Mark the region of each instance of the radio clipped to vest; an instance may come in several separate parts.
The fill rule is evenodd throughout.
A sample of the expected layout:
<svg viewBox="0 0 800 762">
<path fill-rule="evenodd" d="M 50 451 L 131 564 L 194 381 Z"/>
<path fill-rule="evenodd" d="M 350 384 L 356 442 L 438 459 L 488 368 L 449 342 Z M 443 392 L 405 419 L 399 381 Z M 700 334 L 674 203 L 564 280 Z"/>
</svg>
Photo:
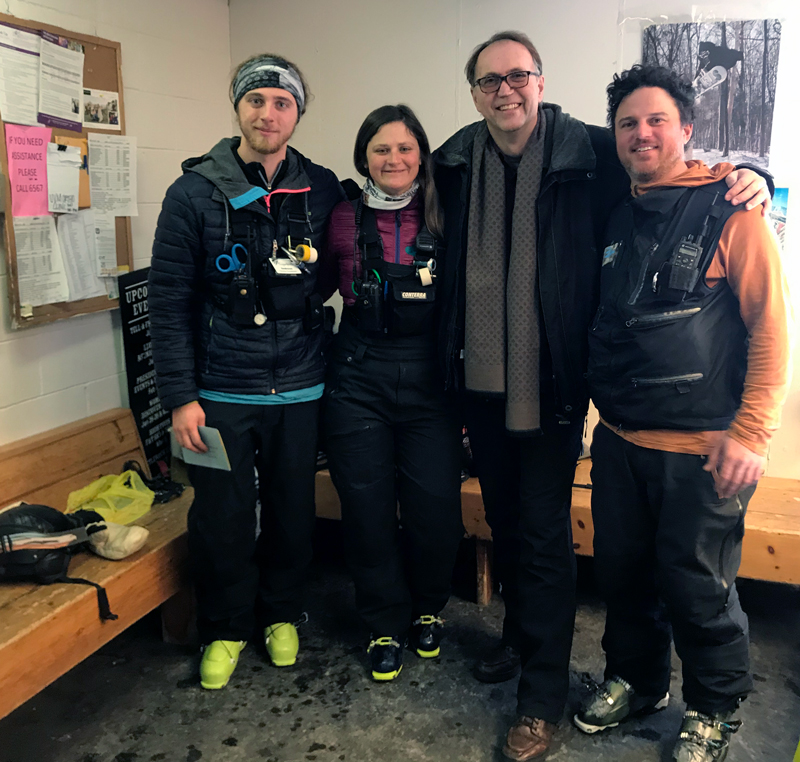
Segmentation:
<svg viewBox="0 0 800 762">
<path fill-rule="evenodd" d="M 670 257 L 654 275 L 652 282 L 652 291 L 668 301 L 679 303 L 684 301 L 694 290 L 708 264 L 708 254 L 714 253 L 719 236 L 719 221 L 725 211 L 719 200 L 721 194 L 717 193 L 708 212 L 703 220 L 699 234 L 685 236 L 676 244 Z"/>
<path fill-rule="evenodd" d="M 410 265 L 386 262 L 383 255 L 383 244 L 377 229 L 376 213 L 359 198 L 354 203 L 357 237 L 354 244 L 353 267 L 353 285 L 356 298 L 354 307 L 359 329 L 369 333 L 379 333 L 394 336 L 414 336 L 426 333 L 432 324 L 436 292 L 435 279 L 437 247 L 437 240 L 424 225 L 415 239 L 414 263 Z M 357 277 L 356 260 L 359 249 L 361 253 L 361 278 Z"/>
</svg>

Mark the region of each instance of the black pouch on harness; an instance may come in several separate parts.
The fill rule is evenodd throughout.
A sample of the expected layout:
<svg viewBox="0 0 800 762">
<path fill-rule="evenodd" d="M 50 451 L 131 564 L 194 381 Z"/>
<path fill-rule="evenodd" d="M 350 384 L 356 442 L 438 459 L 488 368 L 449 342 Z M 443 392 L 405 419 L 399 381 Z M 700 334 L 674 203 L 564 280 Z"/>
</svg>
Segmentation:
<svg viewBox="0 0 800 762">
<path fill-rule="evenodd" d="M 388 313 L 388 333 L 394 336 L 411 336 L 420 335 L 427 332 L 432 324 L 435 305 L 436 287 L 434 283 L 423 287 L 415 276 L 398 280 L 390 279 L 387 300 L 390 306 Z"/>
<path fill-rule="evenodd" d="M 89 585 L 96 588 L 100 620 L 116 620 L 117 616 L 111 612 L 106 592 L 102 586 L 89 580 L 66 576 L 73 553 L 81 548 L 93 532 L 102 530 L 105 525 L 82 526 L 77 519 L 63 514 L 50 506 L 22 504 L 0 513 L 0 581 L 32 581 L 41 584 L 64 583 Z"/>
<path fill-rule="evenodd" d="M 273 320 L 287 320 L 303 318 L 306 312 L 305 279 L 303 274 L 300 270 L 293 274 L 282 274 L 281 268 L 298 270 L 289 259 L 269 260 L 265 263 L 259 285 L 260 296 L 268 319 Z"/>
</svg>

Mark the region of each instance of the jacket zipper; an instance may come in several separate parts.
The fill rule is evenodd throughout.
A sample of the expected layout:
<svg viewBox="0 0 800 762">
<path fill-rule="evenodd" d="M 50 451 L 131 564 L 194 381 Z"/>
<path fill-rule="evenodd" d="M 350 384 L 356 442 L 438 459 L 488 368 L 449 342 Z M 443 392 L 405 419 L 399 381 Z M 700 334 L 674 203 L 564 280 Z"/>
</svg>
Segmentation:
<svg viewBox="0 0 800 762">
<path fill-rule="evenodd" d="M 724 577 L 724 553 L 729 539 L 742 521 L 744 513 L 744 507 L 738 494 L 735 497 L 738 508 L 738 520 L 736 525 L 726 534 L 720 547 L 719 560 L 718 564 L 721 583 L 723 588 L 727 590 L 729 586 Z"/>
<path fill-rule="evenodd" d="M 639 275 L 638 283 L 636 288 L 628 301 L 628 305 L 633 305 L 638 299 L 643 288 L 649 264 L 652 257 L 658 248 L 658 243 L 653 243 L 643 259 Z"/>
<path fill-rule="evenodd" d="M 395 220 L 395 263 L 400 263 L 400 238 L 401 216 L 401 211 L 396 209 Z"/>
<path fill-rule="evenodd" d="M 600 305 L 595 316 L 592 326 L 591 330 L 594 332 L 597 328 L 604 310 L 604 306 Z"/>
<path fill-rule="evenodd" d="M 696 307 L 682 310 L 674 310 L 661 313 L 648 314 L 636 317 L 629 318 L 625 323 L 626 327 L 631 327 L 637 324 L 653 324 L 691 317 L 701 311 L 701 307 Z"/>
<path fill-rule="evenodd" d="M 264 200 L 266 200 L 267 212 L 271 214 L 270 204 L 271 196 L 275 194 L 281 193 L 290 194 L 302 193 L 306 193 L 311 191 L 311 187 L 309 185 L 308 187 L 296 189 L 286 189 L 278 188 L 268 193 Z"/>
<path fill-rule="evenodd" d="M 690 373 L 686 374 L 665 377 L 651 378 L 631 378 L 631 382 L 634 387 L 641 386 L 646 386 L 667 385 L 676 384 L 682 382 L 691 382 L 703 380 L 704 373 Z"/>
</svg>

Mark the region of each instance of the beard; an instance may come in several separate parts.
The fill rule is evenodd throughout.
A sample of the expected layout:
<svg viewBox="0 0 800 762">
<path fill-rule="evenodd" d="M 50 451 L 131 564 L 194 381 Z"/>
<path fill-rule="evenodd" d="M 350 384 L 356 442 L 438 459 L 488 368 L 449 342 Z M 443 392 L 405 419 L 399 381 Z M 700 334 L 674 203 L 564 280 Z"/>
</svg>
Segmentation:
<svg viewBox="0 0 800 762">
<path fill-rule="evenodd" d="M 658 180 L 670 174 L 673 169 L 683 157 L 679 155 L 664 158 L 654 167 L 646 169 L 648 170 L 637 169 L 634 160 L 627 158 L 621 161 L 625 170 L 636 185 L 648 184 Z"/>
<path fill-rule="evenodd" d="M 250 149 L 255 152 L 263 156 L 267 156 L 277 153 L 282 150 L 292 136 L 294 129 L 290 130 L 288 134 L 276 133 L 268 137 L 261 134 L 256 128 L 249 125 L 245 125 L 240 122 L 239 125 L 243 138 Z"/>
</svg>

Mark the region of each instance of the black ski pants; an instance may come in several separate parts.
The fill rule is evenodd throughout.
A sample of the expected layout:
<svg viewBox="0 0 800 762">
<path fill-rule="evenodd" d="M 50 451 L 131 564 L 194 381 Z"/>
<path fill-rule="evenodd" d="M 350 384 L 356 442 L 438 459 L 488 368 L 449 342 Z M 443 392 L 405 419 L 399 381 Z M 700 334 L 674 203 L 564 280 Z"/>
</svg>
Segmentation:
<svg viewBox="0 0 800 762">
<path fill-rule="evenodd" d="M 457 550 L 464 533 L 461 515 L 460 488 L 461 450 L 460 430 L 452 402 L 445 397 L 429 337 L 400 341 L 363 342 L 355 328 L 343 323 L 335 343 L 334 360 L 329 364 L 325 403 L 326 450 L 332 478 L 340 498 L 346 559 L 355 584 L 357 614 L 374 636 L 402 636 L 417 616 L 438 614 L 448 601 Z"/>
<path fill-rule="evenodd" d="M 295 622 L 302 616 L 302 591 L 312 558 L 312 538 L 315 519 L 314 496 L 319 400 L 285 405 L 257 405 L 201 401 L 208 426 L 219 429 L 231 464 L 231 472 L 187 465 L 195 496 L 188 518 L 189 550 L 198 603 L 198 629 L 202 644 L 218 640 L 248 640 L 256 626 L 263 627 L 278 622 Z M 257 537 L 256 497 L 261 499 L 260 532 Z"/>
<path fill-rule="evenodd" d="M 750 487 L 731 498 L 718 498 L 712 474 L 703 470 L 705 457 L 644 448 L 626 441 L 601 423 L 595 428 L 592 446 L 592 502 L 595 568 L 600 590 L 607 604 L 607 621 L 602 643 L 607 657 L 606 677 L 617 675 L 628 681 L 641 696 L 661 697 L 669 690 L 671 632 L 682 664 L 684 699 L 690 707 L 708 714 L 733 710 L 752 689 L 749 661 L 748 623 L 739 601 L 735 581 L 741 558 L 745 511 L 755 487 Z"/>
<path fill-rule="evenodd" d="M 576 567 L 572 542 L 570 510 L 575 468 L 580 452 L 583 421 L 563 425 L 543 415 L 543 432 L 541 436 L 523 438 L 509 435 L 505 427 L 505 400 L 466 395 L 464 399 L 467 426 L 483 498 L 487 522 L 492 529 L 493 547 L 493 572 L 501 584 L 505 610 L 502 642 L 517 649 L 522 656 L 522 672 L 518 688 L 518 713 L 557 723 L 563 715 L 569 687 L 569 664 L 575 616 Z"/>
</svg>

